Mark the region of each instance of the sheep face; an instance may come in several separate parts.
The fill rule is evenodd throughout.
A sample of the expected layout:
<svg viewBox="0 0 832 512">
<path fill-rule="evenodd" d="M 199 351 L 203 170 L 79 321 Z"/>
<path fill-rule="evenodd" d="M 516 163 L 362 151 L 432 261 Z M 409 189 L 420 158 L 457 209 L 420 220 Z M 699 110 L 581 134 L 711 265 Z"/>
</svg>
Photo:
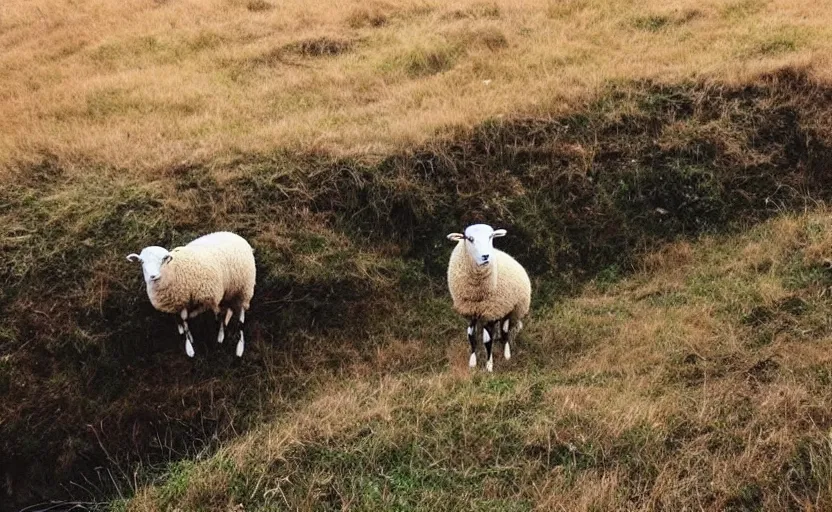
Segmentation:
<svg viewBox="0 0 832 512">
<path fill-rule="evenodd" d="M 158 280 L 161 276 L 161 271 L 162 265 L 171 259 L 170 252 L 162 247 L 156 246 L 150 246 L 143 249 L 140 254 L 131 254 L 127 256 L 127 260 L 135 262 L 137 261 L 142 263 L 142 268 L 145 281 L 148 285 L 153 282 Z"/>
<path fill-rule="evenodd" d="M 454 241 L 464 240 L 467 252 L 473 265 L 478 268 L 485 268 L 489 266 L 493 260 L 493 239 L 506 235 L 506 230 L 502 229 L 495 230 L 490 226 L 483 224 L 470 225 L 465 231 L 464 234 L 454 233 L 447 235 L 448 239 Z"/>
</svg>

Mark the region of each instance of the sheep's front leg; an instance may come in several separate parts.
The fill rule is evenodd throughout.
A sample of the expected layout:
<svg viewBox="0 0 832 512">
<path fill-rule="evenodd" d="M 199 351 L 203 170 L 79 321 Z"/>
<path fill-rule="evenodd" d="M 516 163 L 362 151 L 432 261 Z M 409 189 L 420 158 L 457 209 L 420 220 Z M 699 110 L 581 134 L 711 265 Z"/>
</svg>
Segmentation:
<svg viewBox="0 0 832 512">
<path fill-rule="evenodd" d="M 232 309 L 228 308 L 226 311 L 226 313 L 220 322 L 219 331 L 217 340 L 219 344 L 223 343 L 225 336 L 225 328 L 228 324 L 233 314 Z"/>
<path fill-rule="evenodd" d="M 483 343 L 486 350 L 486 370 L 491 373 L 493 370 L 492 340 L 494 335 L 496 335 L 496 331 L 495 327 L 498 323 L 489 323 L 484 326 L 482 331 L 483 339 Z"/>
<path fill-rule="evenodd" d="M 194 351 L 192 343 L 193 339 L 187 323 L 188 315 L 187 309 L 183 309 L 180 313 L 180 322 L 178 323 L 178 327 L 180 334 L 185 334 L 185 348 L 186 354 L 190 357 L 194 357 L 195 352 Z"/>
<path fill-rule="evenodd" d="M 471 319 L 467 332 L 468 339 L 470 346 L 469 367 L 472 368 L 476 367 L 477 362 L 476 351 L 476 346 L 477 342 L 476 338 L 477 333 L 476 332 L 477 322 L 476 318 Z"/>
<path fill-rule="evenodd" d="M 236 347 L 236 354 L 239 358 L 243 355 L 244 347 L 244 331 L 245 309 L 241 308 L 239 313 L 240 331 L 240 337 Z"/>
</svg>

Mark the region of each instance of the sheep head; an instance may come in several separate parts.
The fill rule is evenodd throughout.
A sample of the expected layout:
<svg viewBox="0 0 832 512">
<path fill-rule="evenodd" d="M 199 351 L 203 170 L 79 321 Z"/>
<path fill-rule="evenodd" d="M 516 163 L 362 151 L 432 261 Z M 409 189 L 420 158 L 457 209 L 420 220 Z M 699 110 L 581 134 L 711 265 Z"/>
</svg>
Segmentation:
<svg viewBox="0 0 832 512">
<path fill-rule="evenodd" d="M 161 276 L 161 269 L 164 264 L 172 259 L 172 255 L 165 248 L 157 246 L 150 246 L 143 249 L 140 254 L 131 254 L 126 257 L 130 262 L 141 262 L 144 278 L 147 284 L 157 281 Z"/>
<path fill-rule="evenodd" d="M 493 260 L 492 256 L 493 250 L 493 239 L 497 237 L 501 237 L 506 235 L 506 230 L 502 229 L 494 230 L 491 226 L 484 224 L 475 224 L 466 228 L 464 234 L 456 233 L 452 233 L 446 236 L 449 240 L 457 242 L 461 240 L 465 242 L 466 249 L 473 265 L 479 268 L 486 268 Z"/>
</svg>

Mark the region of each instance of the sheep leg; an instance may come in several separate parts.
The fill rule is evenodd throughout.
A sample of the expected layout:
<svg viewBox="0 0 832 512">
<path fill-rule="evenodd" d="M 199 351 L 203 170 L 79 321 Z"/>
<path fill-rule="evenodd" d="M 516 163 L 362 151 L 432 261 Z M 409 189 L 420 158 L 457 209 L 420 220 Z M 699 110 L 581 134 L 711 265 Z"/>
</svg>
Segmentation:
<svg viewBox="0 0 832 512">
<path fill-rule="evenodd" d="M 495 328 L 496 323 L 485 324 L 482 331 L 483 339 L 483 343 L 486 350 L 486 369 L 489 373 L 493 371 L 492 339 L 495 332 Z"/>
<path fill-rule="evenodd" d="M 238 357 L 242 357 L 244 349 L 244 331 L 245 309 L 241 308 L 239 313 L 240 331 L 240 337 L 236 347 L 236 354 Z"/>
<path fill-rule="evenodd" d="M 180 313 L 180 322 L 178 326 L 180 334 L 185 334 L 185 348 L 186 354 L 190 357 L 194 357 L 193 338 L 188 326 L 187 320 L 188 318 L 188 313 L 187 309 L 183 309 Z"/>
<path fill-rule="evenodd" d="M 203 306 L 198 306 L 194 309 L 187 313 L 189 318 L 194 318 L 202 313 L 208 309 L 206 306 L 202 305 Z"/>
<path fill-rule="evenodd" d="M 231 308 L 226 309 L 226 313 L 220 322 L 219 331 L 217 340 L 219 344 L 223 343 L 225 336 L 225 326 L 227 326 L 233 314 L 233 312 Z"/>
<path fill-rule="evenodd" d="M 511 325 L 510 317 L 505 317 L 501 323 L 499 322 L 497 324 L 501 326 L 501 338 L 504 343 L 504 358 L 508 361 L 511 357 L 511 351 L 510 347 L 511 341 L 510 331 Z"/>
<path fill-rule="evenodd" d="M 476 335 L 477 319 L 471 319 L 469 326 L 467 330 L 468 339 L 470 346 L 469 367 L 472 368 L 476 367 L 477 362 L 476 351 L 476 346 L 477 342 Z"/>
</svg>

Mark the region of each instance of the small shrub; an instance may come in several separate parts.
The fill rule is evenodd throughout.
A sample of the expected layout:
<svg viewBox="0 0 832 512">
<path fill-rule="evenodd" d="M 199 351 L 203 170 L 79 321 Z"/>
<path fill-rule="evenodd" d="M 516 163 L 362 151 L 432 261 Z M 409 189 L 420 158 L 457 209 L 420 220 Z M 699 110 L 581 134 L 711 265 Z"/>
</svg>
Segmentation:
<svg viewBox="0 0 832 512">
<path fill-rule="evenodd" d="M 250 0 L 246 5 L 247 9 L 252 12 L 263 12 L 271 10 L 275 7 L 270 3 L 265 0 Z"/>
<path fill-rule="evenodd" d="M 633 22 L 634 27 L 638 29 L 653 32 L 657 32 L 663 29 L 671 22 L 671 18 L 669 16 L 652 14 L 652 15 L 637 17 Z"/>
<path fill-rule="evenodd" d="M 403 55 L 395 59 L 395 65 L 405 70 L 408 76 L 413 77 L 418 77 L 434 75 L 452 69 L 456 62 L 459 54 L 459 48 L 454 45 L 445 43 L 427 47 L 417 47 L 412 49 Z"/>
<path fill-rule="evenodd" d="M 317 37 L 319 38 L 306 39 L 288 44 L 282 47 L 282 51 L 285 53 L 295 54 L 304 57 L 317 57 L 336 56 L 351 51 L 356 44 L 355 40 L 340 39 L 328 37 Z"/>
</svg>

